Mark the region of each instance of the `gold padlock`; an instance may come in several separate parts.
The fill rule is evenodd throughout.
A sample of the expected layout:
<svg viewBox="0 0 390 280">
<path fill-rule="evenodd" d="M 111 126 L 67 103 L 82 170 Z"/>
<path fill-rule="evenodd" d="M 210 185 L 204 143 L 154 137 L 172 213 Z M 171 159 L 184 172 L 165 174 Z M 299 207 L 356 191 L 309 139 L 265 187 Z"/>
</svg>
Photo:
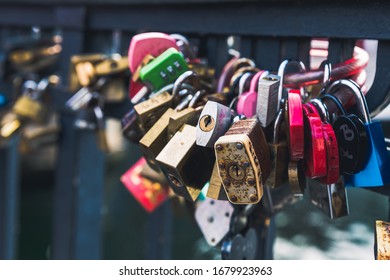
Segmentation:
<svg viewBox="0 0 390 280">
<path fill-rule="evenodd" d="M 45 119 L 47 114 L 47 110 L 44 104 L 41 102 L 37 100 L 32 99 L 31 97 L 26 95 L 23 95 L 17 99 L 12 109 L 14 113 L 20 117 L 28 119 L 34 121 L 38 123 L 42 123 Z"/>
<path fill-rule="evenodd" d="M 271 164 L 269 152 L 265 136 L 258 120 L 254 118 L 250 119 L 240 120 L 234 123 L 224 136 L 220 137 L 215 144 L 215 150 L 219 173 L 224 188 L 225 188 L 229 201 L 235 204 L 254 204 L 259 202 L 263 194 L 263 185 L 269 177 Z"/>
<path fill-rule="evenodd" d="M 206 148 L 196 145 L 196 127 L 189 125 L 183 125 L 180 131 L 178 131 L 159 154 L 156 158 L 156 161 L 164 173 L 171 187 L 176 194 L 192 202 L 197 199 L 202 189 L 209 179 L 213 168 L 214 160 L 212 153 Z"/>
<path fill-rule="evenodd" d="M 146 133 L 139 142 L 141 150 L 144 156 L 148 163 L 153 169 L 158 170 L 161 168 L 156 164 L 155 159 L 162 150 L 169 140 L 168 133 L 168 129 L 172 116 L 174 119 L 175 125 L 171 125 L 171 134 L 173 131 L 173 127 L 177 127 L 177 130 L 188 121 L 188 115 L 195 117 L 195 110 L 192 108 L 188 108 L 181 111 L 176 111 L 170 108 L 169 108 Z"/>
<path fill-rule="evenodd" d="M 163 92 L 163 93 L 146 100 L 134 106 L 134 110 L 135 110 L 140 128 L 146 133 L 156 122 L 164 113 L 167 109 L 172 107 L 173 101 L 172 95 L 168 92 Z"/>
</svg>

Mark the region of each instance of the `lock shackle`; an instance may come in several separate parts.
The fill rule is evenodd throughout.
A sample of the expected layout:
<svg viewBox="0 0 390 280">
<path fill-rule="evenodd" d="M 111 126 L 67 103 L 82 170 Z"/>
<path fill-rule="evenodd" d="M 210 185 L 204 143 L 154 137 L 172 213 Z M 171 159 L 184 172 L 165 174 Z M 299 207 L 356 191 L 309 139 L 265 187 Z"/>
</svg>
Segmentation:
<svg viewBox="0 0 390 280">
<path fill-rule="evenodd" d="M 319 99 L 315 98 L 310 101 L 317 109 L 318 112 L 323 122 L 329 122 L 330 120 L 330 118 L 329 113 L 327 109 L 324 105 Z"/>
<path fill-rule="evenodd" d="M 251 78 L 253 79 L 253 73 L 249 72 L 245 72 L 239 79 L 238 83 L 238 96 L 242 95 L 244 93 L 244 89 L 246 81 Z"/>
<path fill-rule="evenodd" d="M 320 69 L 324 69 L 323 80 L 323 84 L 322 89 L 321 89 L 319 94 L 320 96 L 323 95 L 330 84 L 331 80 L 331 76 L 332 66 L 329 60 L 323 60 L 319 68 Z"/>
<path fill-rule="evenodd" d="M 260 79 L 268 75 L 269 73 L 270 72 L 265 70 L 261 70 L 255 74 L 252 78 L 250 85 L 250 87 L 249 91 L 252 92 L 256 92 L 258 87 L 258 82 L 259 84 Z"/>
<path fill-rule="evenodd" d="M 280 101 L 283 97 L 283 89 L 284 77 L 286 69 L 288 65 L 293 64 L 299 68 L 301 72 L 307 71 L 306 70 L 306 68 L 303 62 L 299 60 L 291 59 L 287 59 L 283 61 L 279 66 L 277 74 L 280 78 L 280 83 L 278 93 L 278 100 Z M 301 97 L 303 94 L 303 88 L 301 88 Z M 278 105 L 277 109 L 278 111 L 280 107 L 279 106 L 280 103 L 278 101 Z"/>
<path fill-rule="evenodd" d="M 362 118 L 365 124 L 366 123 L 371 123 L 371 119 L 365 97 L 360 88 L 358 84 L 351 80 L 343 79 L 334 82 L 329 86 L 328 91 L 330 94 L 334 92 L 340 87 L 348 87 L 356 97 L 356 105 L 357 105 Z"/>
<path fill-rule="evenodd" d="M 347 114 L 341 102 L 335 95 L 328 94 L 324 94 L 319 98 L 322 100 L 327 100 L 325 99 L 332 101 L 337 107 L 342 114 L 342 115 L 346 115 Z M 326 106 L 325 104 L 324 106 Z"/>
<path fill-rule="evenodd" d="M 172 93 L 172 97 L 174 98 L 179 95 L 179 92 L 181 88 L 185 81 L 190 80 L 196 88 L 200 88 L 200 79 L 198 75 L 198 74 L 193 71 L 189 70 L 180 75 L 174 83 Z"/>
<path fill-rule="evenodd" d="M 193 96 L 188 105 L 189 108 L 194 108 L 194 107 L 196 103 L 199 99 L 207 94 L 207 92 L 206 91 L 202 89 L 203 90 L 198 90 Z"/>
<path fill-rule="evenodd" d="M 275 119 L 273 133 L 273 137 L 272 142 L 273 144 L 277 144 L 279 140 L 279 134 L 281 127 L 281 126 L 283 119 L 284 114 L 282 113 L 284 112 L 283 107 L 285 106 L 281 106 L 281 107 L 278 112 Z"/>
</svg>

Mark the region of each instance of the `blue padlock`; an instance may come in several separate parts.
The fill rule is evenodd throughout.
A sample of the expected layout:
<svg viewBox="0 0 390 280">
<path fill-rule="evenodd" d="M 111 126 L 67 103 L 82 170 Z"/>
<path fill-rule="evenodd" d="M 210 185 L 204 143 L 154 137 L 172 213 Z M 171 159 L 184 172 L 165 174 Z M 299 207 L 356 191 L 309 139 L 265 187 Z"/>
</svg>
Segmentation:
<svg viewBox="0 0 390 280">
<path fill-rule="evenodd" d="M 351 175 L 345 175 L 345 183 L 347 187 L 378 187 L 386 185 L 390 182 L 390 157 L 387 148 L 381 122 L 377 121 L 372 121 L 369 112 L 365 97 L 360 88 L 354 81 L 342 79 L 334 82 L 328 89 L 330 91 L 335 88 L 344 86 L 350 88 L 356 97 L 356 104 L 358 109 L 363 115 L 363 122 L 366 130 L 368 141 L 368 159 L 363 169 L 358 173 Z"/>
</svg>

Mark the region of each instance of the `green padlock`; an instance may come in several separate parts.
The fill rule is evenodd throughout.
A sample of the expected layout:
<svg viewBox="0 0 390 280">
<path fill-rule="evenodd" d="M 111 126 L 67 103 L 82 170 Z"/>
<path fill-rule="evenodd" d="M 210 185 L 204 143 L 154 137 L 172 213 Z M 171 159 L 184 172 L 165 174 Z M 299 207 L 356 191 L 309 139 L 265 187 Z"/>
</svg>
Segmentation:
<svg viewBox="0 0 390 280">
<path fill-rule="evenodd" d="M 345 176 L 345 183 L 347 187 L 378 187 L 386 185 L 390 182 L 390 157 L 388 152 L 382 127 L 380 122 L 371 120 L 365 97 L 357 84 L 351 80 L 339 80 L 331 84 L 328 90 L 330 92 L 337 87 L 349 87 L 356 96 L 356 104 L 364 117 L 364 126 L 366 130 L 368 141 L 368 159 L 362 171 L 350 176 Z"/>
<path fill-rule="evenodd" d="M 140 71 L 140 78 L 151 90 L 156 91 L 167 85 L 172 83 L 182 74 L 188 70 L 188 65 L 183 55 L 174 48 L 169 48 L 155 59 L 148 64 L 143 67 Z"/>
</svg>

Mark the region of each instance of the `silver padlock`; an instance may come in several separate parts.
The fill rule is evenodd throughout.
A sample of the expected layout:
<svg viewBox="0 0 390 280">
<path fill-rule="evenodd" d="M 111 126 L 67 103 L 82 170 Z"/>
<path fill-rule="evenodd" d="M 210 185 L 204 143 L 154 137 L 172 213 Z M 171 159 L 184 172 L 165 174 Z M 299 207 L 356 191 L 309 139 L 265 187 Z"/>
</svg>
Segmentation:
<svg viewBox="0 0 390 280">
<path fill-rule="evenodd" d="M 207 198 L 204 200 L 199 202 L 196 208 L 195 213 L 195 219 L 207 242 L 211 246 L 215 246 L 219 244 L 225 236 L 229 233 L 230 225 L 231 218 L 234 210 L 232 205 L 227 201 L 223 201 Z"/>
<path fill-rule="evenodd" d="M 342 177 L 340 177 L 339 181 L 335 184 L 326 185 L 319 182 L 315 180 L 310 180 L 308 184 L 309 190 L 309 194 L 311 203 L 321 210 L 324 214 L 328 216 L 329 218 L 334 219 L 345 216 L 349 215 L 349 208 L 346 189 Z"/>
<path fill-rule="evenodd" d="M 225 134 L 229 128 L 232 122 L 232 110 L 228 107 L 216 102 L 212 101 L 208 101 L 204 107 L 201 113 L 196 129 L 196 144 L 200 146 L 207 147 L 213 147 L 218 138 Z"/>
<path fill-rule="evenodd" d="M 274 119 L 278 110 L 279 104 L 280 98 L 279 100 L 279 95 L 280 77 L 276 75 L 270 74 L 260 79 L 259 78 L 258 88 L 257 105 L 256 110 L 256 114 L 262 127 L 267 127 Z"/>
</svg>

